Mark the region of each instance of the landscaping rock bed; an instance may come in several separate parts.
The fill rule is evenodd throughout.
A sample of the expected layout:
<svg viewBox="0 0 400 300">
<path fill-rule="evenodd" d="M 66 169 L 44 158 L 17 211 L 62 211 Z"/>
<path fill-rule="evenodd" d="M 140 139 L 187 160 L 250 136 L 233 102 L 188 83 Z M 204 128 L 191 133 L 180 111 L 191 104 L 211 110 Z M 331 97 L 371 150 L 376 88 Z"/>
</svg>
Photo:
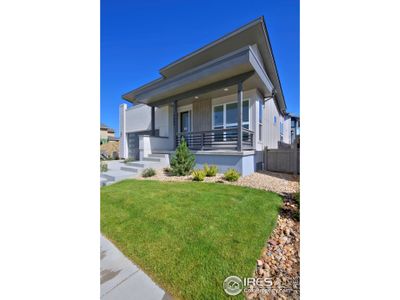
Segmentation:
<svg viewBox="0 0 400 300">
<path fill-rule="evenodd" d="M 300 299 L 300 259 L 299 255 L 300 245 L 300 228 L 298 220 L 298 215 L 299 209 L 298 205 L 293 199 L 291 195 L 285 195 L 283 207 L 277 221 L 276 227 L 273 231 L 262 252 L 262 256 L 257 261 L 257 267 L 254 273 L 254 278 L 259 278 L 263 279 L 268 278 L 272 281 L 267 281 L 266 285 L 264 281 L 260 280 L 260 284 L 254 284 L 248 287 L 246 294 L 246 299 Z"/>
<path fill-rule="evenodd" d="M 299 176 L 288 174 L 269 172 L 259 171 L 261 172 L 256 172 L 248 176 L 240 177 L 237 182 L 229 182 L 223 179 L 223 174 L 218 174 L 214 177 L 206 177 L 203 182 L 214 182 L 231 184 L 250 187 L 255 188 L 272 191 L 282 195 L 286 193 L 295 193 L 299 191 Z M 141 179 L 150 179 L 164 181 L 192 181 L 192 175 L 184 176 L 172 176 L 165 173 L 162 169 L 158 169 L 156 175 L 152 177 L 147 178 L 143 178 L 139 177 Z"/>
</svg>

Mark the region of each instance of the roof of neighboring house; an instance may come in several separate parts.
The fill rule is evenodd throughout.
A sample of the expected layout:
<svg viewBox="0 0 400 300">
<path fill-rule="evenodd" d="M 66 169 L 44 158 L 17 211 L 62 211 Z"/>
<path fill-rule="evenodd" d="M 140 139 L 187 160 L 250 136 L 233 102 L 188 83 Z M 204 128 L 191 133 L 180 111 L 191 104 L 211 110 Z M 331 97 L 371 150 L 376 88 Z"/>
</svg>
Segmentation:
<svg viewBox="0 0 400 300">
<path fill-rule="evenodd" d="M 289 113 L 286 115 L 292 118 L 299 119 L 300 119 L 300 117 L 296 115 Z"/>
<path fill-rule="evenodd" d="M 106 131 L 112 133 L 116 132 L 113 130 L 115 129 L 113 129 L 104 123 L 101 123 L 100 125 L 100 129 L 108 130 Z"/>
<path fill-rule="evenodd" d="M 276 99 L 281 112 L 285 113 L 286 109 L 286 105 L 273 53 L 265 23 L 264 17 L 262 16 L 226 35 L 187 55 L 179 59 L 160 69 L 160 73 L 162 77 L 146 84 L 130 92 L 123 95 L 123 99 L 132 102 L 139 102 L 140 96 L 146 93 L 151 94 L 156 92 L 148 90 L 155 89 L 159 89 L 168 83 L 172 85 L 178 83 L 180 75 L 199 68 L 214 60 L 217 60 L 225 56 L 229 53 L 237 53 L 249 46 L 256 45 L 262 60 L 263 67 L 274 88 Z M 168 97 L 174 97 L 171 93 Z M 254 49 L 250 49 L 252 53 Z"/>
</svg>

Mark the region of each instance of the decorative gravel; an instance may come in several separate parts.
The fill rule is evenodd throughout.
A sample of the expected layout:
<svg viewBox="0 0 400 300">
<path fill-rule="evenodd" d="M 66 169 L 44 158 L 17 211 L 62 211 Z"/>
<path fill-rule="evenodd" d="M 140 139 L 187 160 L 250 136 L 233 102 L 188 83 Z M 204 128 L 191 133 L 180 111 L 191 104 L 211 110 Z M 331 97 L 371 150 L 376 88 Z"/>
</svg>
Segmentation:
<svg viewBox="0 0 400 300">
<path fill-rule="evenodd" d="M 238 185 L 267 190 L 275 192 L 282 195 L 289 193 L 295 193 L 299 191 L 299 176 L 288 174 L 279 173 L 263 171 L 261 172 L 256 172 L 248 176 L 240 177 L 237 182 L 229 182 L 223 179 L 223 174 L 218 174 L 214 177 L 206 177 L 204 182 L 214 182 Z M 172 176 L 165 173 L 162 169 L 158 169 L 156 175 L 148 178 L 138 177 L 138 179 L 145 179 L 165 181 L 192 181 L 192 175 L 184 176 Z"/>
<path fill-rule="evenodd" d="M 255 283 L 247 287 L 248 289 L 245 295 L 248 300 L 256 299 L 259 300 L 282 299 L 300 299 L 300 225 L 295 216 L 296 212 L 299 212 L 298 204 L 292 199 L 290 195 L 286 195 L 280 215 L 278 217 L 277 224 L 270 237 L 266 243 L 261 256 L 257 261 L 257 266 L 253 276 L 260 279 L 259 284 Z M 268 278 L 267 284 L 262 280 Z"/>
</svg>

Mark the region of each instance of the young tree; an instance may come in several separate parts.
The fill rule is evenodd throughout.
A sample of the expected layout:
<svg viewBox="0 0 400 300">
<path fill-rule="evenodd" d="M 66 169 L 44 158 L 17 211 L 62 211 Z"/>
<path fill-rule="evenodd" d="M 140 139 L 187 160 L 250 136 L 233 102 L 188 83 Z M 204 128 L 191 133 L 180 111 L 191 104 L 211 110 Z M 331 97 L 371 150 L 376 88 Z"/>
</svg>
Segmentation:
<svg viewBox="0 0 400 300">
<path fill-rule="evenodd" d="M 180 143 L 176 149 L 175 153 L 172 158 L 170 163 L 172 171 L 172 174 L 176 176 L 182 176 L 187 175 L 192 171 L 195 164 L 195 157 L 193 153 L 192 154 L 187 145 L 185 140 L 182 136 L 182 139 Z"/>
</svg>

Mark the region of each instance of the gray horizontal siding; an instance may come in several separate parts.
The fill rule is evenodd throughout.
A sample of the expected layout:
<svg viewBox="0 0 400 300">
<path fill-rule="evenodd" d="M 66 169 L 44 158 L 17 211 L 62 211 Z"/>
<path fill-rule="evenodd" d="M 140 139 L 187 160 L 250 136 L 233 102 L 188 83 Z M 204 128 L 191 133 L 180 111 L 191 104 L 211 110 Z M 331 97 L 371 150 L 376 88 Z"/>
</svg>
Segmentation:
<svg viewBox="0 0 400 300">
<path fill-rule="evenodd" d="M 204 131 L 211 130 L 211 99 L 205 99 L 203 100 L 198 100 L 193 102 L 193 131 Z"/>
</svg>

